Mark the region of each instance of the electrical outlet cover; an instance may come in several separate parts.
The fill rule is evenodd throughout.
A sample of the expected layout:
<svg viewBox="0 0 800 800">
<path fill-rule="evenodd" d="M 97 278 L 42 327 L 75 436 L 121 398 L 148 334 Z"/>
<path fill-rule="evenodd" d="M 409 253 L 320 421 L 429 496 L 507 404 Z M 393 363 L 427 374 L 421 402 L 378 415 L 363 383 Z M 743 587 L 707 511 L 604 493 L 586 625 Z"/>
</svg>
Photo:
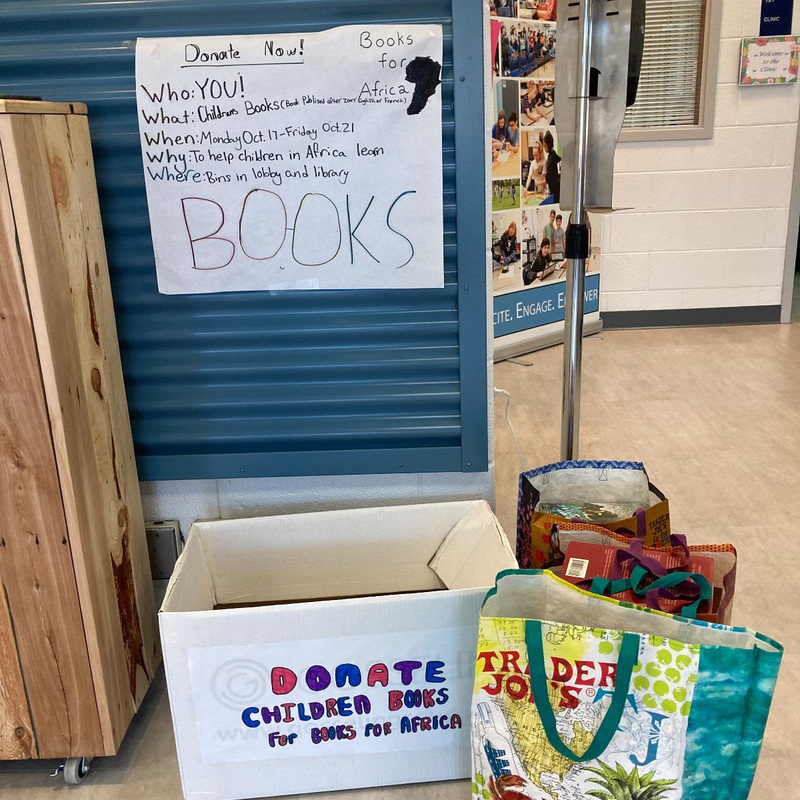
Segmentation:
<svg viewBox="0 0 800 800">
<path fill-rule="evenodd" d="M 171 575 L 178 557 L 182 548 L 182 543 L 179 524 L 178 520 L 168 520 L 151 523 L 146 528 L 148 550 L 153 580 L 167 580 Z"/>
</svg>

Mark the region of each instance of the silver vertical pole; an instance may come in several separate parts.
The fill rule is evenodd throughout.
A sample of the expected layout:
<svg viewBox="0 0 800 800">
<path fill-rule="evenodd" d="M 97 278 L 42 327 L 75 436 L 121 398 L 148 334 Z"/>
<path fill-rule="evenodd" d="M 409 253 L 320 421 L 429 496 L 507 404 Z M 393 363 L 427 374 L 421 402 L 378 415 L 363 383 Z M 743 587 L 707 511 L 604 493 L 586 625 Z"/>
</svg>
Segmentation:
<svg viewBox="0 0 800 800">
<path fill-rule="evenodd" d="M 578 457 L 583 319 L 584 311 L 584 276 L 587 252 L 582 247 L 588 243 L 588 220 L 585 205 L 591 54 L 592 28 L 591 0 L 583 0 L 581 10 L 581 46 L 579 50 L 577 122 L 577 138 L 574 193 L 574 212 L 567 232 L 568 244 L 567 248 L 570 265 L 566 278 L 565 339 L 563 381 L 561 454 L 561 460 L 572 460 Z M 572 237 L 572 248 L 568 243 Z"/>
</svg>

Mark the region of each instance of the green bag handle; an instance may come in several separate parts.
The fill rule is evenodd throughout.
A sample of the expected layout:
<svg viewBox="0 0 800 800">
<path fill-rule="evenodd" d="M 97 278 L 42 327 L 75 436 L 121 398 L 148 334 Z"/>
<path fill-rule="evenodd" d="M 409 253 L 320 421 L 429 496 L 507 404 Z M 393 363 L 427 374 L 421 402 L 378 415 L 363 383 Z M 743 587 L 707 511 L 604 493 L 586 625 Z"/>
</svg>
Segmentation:
<svg viewBox="0 0 800 800">
<path fill-rule="evenodd" d="M 698 573 L 680 572 L 670 573 L 658 579 L 643 589 L 639 587 L 642 579 L 647 575 L 647 571 L 640 567 L 635 567 L 631 575 L 631 587 L 638 596 L 645 596 L 650 592 L 661 588 L 668 589 L 673 587 L 684 581 L 691 580 L 700 587 L 700 593 L 694 602 L 685 606 L 681 610 L 681 615 L 695 620 L 699 604 L 704 601 L 709 600 L 713 597 L 713 589 L 709 581 L 702 575 Z"/>
<path fill-rule="evenodd" d="M 544 659 L 542 623 L 537 620 L 525 620 L 525 635 L 528 657 L 532 694 L 548 740 L 555 750 L 568 759 L 580 763 L 594 760 L 604 752 L 610 743 L 620 723 L 628 695 L 633 668 L 638 661 L 640 641 L 639 635 L 631 633 L 624 633 L 617 666 L 615 686 L 612 696 L 612 701 L 591 743 L 583 755 L 577 755 L 562 740 L 557 730 L 555 716 L 548 694 Z"/>
<path fill-rule="evenodd" d="M 592 580 L 590 591 L 599 595 L 614 594 L 630 589 L 639 596 L 645 597 L 652 591 L 660 589 L 669 589 L 685 581 L 691 580 L 699 586 L 700 593 L 694 602 L 685 606 L 681 610 L 680 615 L 695 620 L 700 603 L 713 598 L 713 589 L 709 581 L 700 573 L 678 572 L 670 573 L 656 580 L 644 588 L 640 586 L 641 582 L 650 573 L 639 564 L 633 569 L 629 579 L 612 580 L 605 578 L 597 577 Z"/>
<path fill-rule="evenodd" d="M 592 580 L 589 591 L 603 596 L 616 594 L 631 589 L 631 578 L 626 578 L 614 580 L 596 575 Z"/>
</svg>

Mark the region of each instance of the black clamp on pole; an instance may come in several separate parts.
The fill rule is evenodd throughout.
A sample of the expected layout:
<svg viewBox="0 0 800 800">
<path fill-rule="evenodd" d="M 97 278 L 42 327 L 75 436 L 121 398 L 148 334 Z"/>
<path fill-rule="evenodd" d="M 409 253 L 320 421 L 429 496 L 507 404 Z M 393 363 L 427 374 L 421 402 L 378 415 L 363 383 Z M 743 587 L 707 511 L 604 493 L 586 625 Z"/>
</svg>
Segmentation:
<svg viewBox="0 0 800 800">
<path fill-rule="evenodd" d="M 588 259 L 590 254 L 590 233 L 588 225 L 584 223 L 580 224 L 570 223 L 567 228 L 566 232 L 565 247 L 565 257 L 568 259 Z"/>
</svg>

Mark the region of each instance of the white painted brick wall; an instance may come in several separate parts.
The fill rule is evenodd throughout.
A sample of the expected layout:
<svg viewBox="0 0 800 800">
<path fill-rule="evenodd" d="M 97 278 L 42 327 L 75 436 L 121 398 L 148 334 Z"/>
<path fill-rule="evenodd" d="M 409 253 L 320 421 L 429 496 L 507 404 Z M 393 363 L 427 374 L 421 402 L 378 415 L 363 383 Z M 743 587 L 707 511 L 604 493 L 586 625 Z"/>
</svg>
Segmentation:
<svg viewBox="0 0 800 800">
<path fill-rule="evenodd" d="M 797 125 L 781 125 L 776 129 L 773 160 L 773 166 L 790 166 L 794 163 L 797 132 Z"/>
<path fill-rule="evenodd" d="M 790 199 L 800 105 L 800 86 L 738 87 L 738 74 L 741 37 L 757 35 L 760 0 L 723 0 L 714 137 L 708 140 L 624 143 L 617 146 L 614 205 L 622 210 L 593 222 L 603 248 L 601 311 L 646 310 L 780 304 Z M 795 14 L 793 33 L 800 34 L 800 12 Z"/>
</svg>

